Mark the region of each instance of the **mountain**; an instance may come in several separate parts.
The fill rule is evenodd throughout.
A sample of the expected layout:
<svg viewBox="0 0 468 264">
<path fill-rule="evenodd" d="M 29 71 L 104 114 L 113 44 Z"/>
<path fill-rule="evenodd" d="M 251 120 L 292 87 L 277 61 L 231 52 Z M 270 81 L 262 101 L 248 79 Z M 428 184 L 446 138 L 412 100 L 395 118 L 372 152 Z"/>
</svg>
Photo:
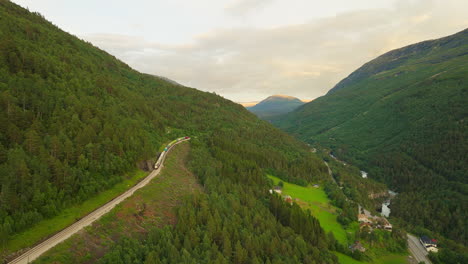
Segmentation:
<svg viewBox="0 0 468 264">
<path fill-rule="evenodd" d="M 291 207 L 268 193 L 271 184 L 266 176 L 267 172 L 288 181 L 304 183 L 328 179 L 327 169 L 323 163 L 307 146 L 252 114 L 241 106 L 214 94 L 178 85 L 160 78 L 137 72 L 111 55 L 59 29 L 39 14 L 30 12 L 9 1 L 0 1 L 0 263 L 12 250 L 11 239 L 44 219 L 52 218 L 72 206 L 79 204 L 112 187 L 139 169 L 150 169 L 161 147 L 178 137 L 191 135 L 189 159 L 190 168 L 203 188 L 203 192 L 186 197 L 178 211 L 180 228 L 167 227 L 159 230 L 165 235 L 148 237 L 149 230 L 142 226 L 136 234 L 140 242 L 161 244 L 160 253 L 150 252 L 144 246 L 133 263 L 142 263 L 148 257 L 165 261 L 167 257 L 174 262 L 213 263 L 246 262 L 248 258 L 257 263 L 311 262 L 337 263 L 337 258 L 330 251 L 334 245 L 314 217 L 297 206 Z M 283 207 L 274 211 L 270 208 L 271 198 Z M 42 238 L 37 236 L 22 239 L 32 244 Z M 108 239 L 120 239 L 126 233 Z M 129 262 L 120 258 L 117 263 Z M 164 197 L 171 204 L 171 197 Z M 155 229 L 162 226 L 151 225 Z"/>
<path fill-rule="evenodd" d="M 248 110 L 255 114 L 259 117 L 263 119 L 267 119 L 273 116 L 287 113 L 292 111 L 305 103 L 299 99 L 291 96 L 281 95 L 273 95 L 263 100 L 257 104 L 251 107 L 247 107 Z"/>
<path fill-rule="evenodd" d="M 321 145 L 331 148 L 336 156 L 359 166 L 364 170 L 369 172 L 369 177 L 383 181 L 399 193 L 392 204 L 392 216 L 404 219 L 410 228 L 423 227 L 442 234 L 466 245 L 468 227 L 466 206 L 468 202 L 468 140 L 468 106 L 468 28 L 456 34 L 436 40 L 426 41 L 388 52 L 365 64 L 339 83 L 324 96 L 313 101 L 288 114 L 275 119 L 273 123 L 286 131 L 311 144 Z"/>
</svg>

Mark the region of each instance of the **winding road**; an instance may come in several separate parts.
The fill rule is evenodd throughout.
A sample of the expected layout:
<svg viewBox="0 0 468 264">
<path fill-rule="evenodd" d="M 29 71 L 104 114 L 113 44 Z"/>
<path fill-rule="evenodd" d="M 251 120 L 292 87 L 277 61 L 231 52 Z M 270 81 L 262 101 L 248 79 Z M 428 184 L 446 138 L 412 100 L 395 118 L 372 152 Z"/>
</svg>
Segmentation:
<svg viewBox="0 0 468 264">
<path fill-rule="evenodd" d="M 161 166 L 157 169 L 153 170 L 149 175 L 125 192 L 89 214 L 73 224 L 25 252 L 21 255 L 10 262 L 10 264 L 26 264 L 31 262 L 50 249 L 65 240 L 85 227 L 91 224 L 114 208 L 114 207 L 127 198 L 133 195 L 135 191 L 143 187 L 159 174 L 163 166 L 163 163 L 169 151 L 176 145 L 185 141 L 190 140 L 190 138 L 182 138 L 170 146 L 167 151 L 163 151 L 159 157 L 158 162 L 161 161 Z"/>
<path fill-rule="evenodd" d="M 407 234 L 408 238 L 408 248 L 410 252 L 413 256 L 416 259 L 417 263 L 423 262 L 427 264 L 431 264 L 431 261 L 427 258 L 428 253 L 421 243 L 417 237 L 409 234 Z"/>
</svg>

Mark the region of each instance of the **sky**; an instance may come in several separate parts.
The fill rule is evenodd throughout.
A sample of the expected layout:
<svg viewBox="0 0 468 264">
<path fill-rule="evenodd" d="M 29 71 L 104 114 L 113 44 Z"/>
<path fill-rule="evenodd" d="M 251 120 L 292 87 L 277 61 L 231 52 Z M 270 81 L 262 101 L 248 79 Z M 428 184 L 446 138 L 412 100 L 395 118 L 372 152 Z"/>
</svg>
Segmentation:
<svg viewBox="0 0 468 264">
<path fill-rule="evenodd" d="M 388 51 L 421 41 L 451 35 L 468 27 L 468 1 L 464 0 L 248 0 L 84 0 L 77 1 L 64 0 L 12 0 L 17 4 L 44 15 L 47 19 L 64 30 L 110 53 L 141 72 L 167 77 L 179 83 L 205 91 L 213 92 L 236 102 L 258 101 L 274 94 L 283 94 L 309 100 L 322 96 L 336 84 L 366 62 Z"/>
</svg>

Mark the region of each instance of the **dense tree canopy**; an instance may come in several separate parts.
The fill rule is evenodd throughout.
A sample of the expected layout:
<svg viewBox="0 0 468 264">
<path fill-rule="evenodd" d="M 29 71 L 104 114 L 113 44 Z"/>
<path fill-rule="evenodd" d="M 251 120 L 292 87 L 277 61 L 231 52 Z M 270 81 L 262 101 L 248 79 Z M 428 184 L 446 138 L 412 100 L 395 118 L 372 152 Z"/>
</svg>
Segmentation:
<svg viewBox="0 0 468 264">
<path fill-rule="evenodd" d="M 147 241 L 123 240 L 122 246 L 103 258 L 103 262 L 116 263 L 158 263 L 167 261 L 180 262 L 197 262 L 209 259 L 223 263 L 227 262 L 244 263 L 248 260 L 260 263 L 336 263 L 336 258 L 328 252 L 328 241 L 314 217 L 294 207 L 280 205 L 280 200 L 270 201 L 265 173 L 272 170 L 289 181 L 304 182 L 327 178 L 327 170 L 319 158 L 311 153 L 307 147 L 269 124 L 258 119 L 242 107 L 214 94 L 202 92 L 175 84 L 153 76 L 138 73 L 108 54 L 58 29 L 38 14 L 31 13 L 7 1 L 0 1 L 0 234 L 3 241 L 35 224 L 42 219 L 51 217 L 70 205 L 78 203 L 112 186 L 147 161 L 154 160 L 161 145 L 181 136 L 193 136 L 192 169 L 203 185 L 206 193 L 197 195 L 178 211 L 179 221 L 175 227 L 153 231 Z M 276 218 L 270 211 L 271 206 L 280 206 L 284 215 L 290 215 L 289 219 Z M 311 222 L 307 232 L 298 229 L 298 223 Z"/>
<path fill-rule="evenodd" d="M 204 193 L 195 195 L 178 209 L 177 216 L 177 224 L 173 227 L 153 230 L 145 241 L 134 239 L 125 239 L 104 256 L 100 263 L 305 263 L 337 263 L 336 257 L 327 250 L 332 247 L 318 221 L 308 212 L 304 211 L 296 204 L 291 205 L 283 201 L 281 197 L 271 194 L 267 191 L 270 187 L 261 165 L 256 165 L 255 157 L 268 155 L 268 151 L 263 153 L 256 148 L 237 148 L 242 143 L 227 137 L 217 137 L 216 143 L 224 145 L 223 152 L 201 139 L 191 140 L 190 166 L 204 186 Z M 257 155 L 250 156 L 249 152 L 255 152 Z M 281 171 L 289 171 L 287 167 Z"/>
</svg>

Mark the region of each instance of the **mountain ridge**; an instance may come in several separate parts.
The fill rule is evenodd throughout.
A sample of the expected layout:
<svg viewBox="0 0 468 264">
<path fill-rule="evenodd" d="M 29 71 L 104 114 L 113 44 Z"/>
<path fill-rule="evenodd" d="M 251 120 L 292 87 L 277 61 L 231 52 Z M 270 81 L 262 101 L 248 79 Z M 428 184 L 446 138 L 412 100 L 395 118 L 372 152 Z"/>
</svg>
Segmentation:
<svg viewBox="0 0 468 264">
<path fill-rule="evenodd" d="M 290 112 L 304 104 L 304 102 L 297 98 L 292 96 L 284 95 L 272 95 L 261 101 L 257 104 L 253 106 L 247 107 L 246 108 L 258 116 L 263 119 L 268 119 L 274 116 L 284 114 Z"/>
<path fill-rule="evenodd" d="M 423 41 L 418 43 L 412 44 L 402 48 L 392 50 L 383 54 L 359 67 L 356 71 L 352 72 L 349 76 L 345 78 L 328 91 L 327 94 L 332 93 L 348 85 L 353 82 L 356 82 L 362 79 L 381 72 L 393 69 L 406 62 L 406 60 L 412 54 L 419 53 L 416 55 L 421 56 L 421 51 L 428 51 L 436 45 L 440 47 L 449 44 L 454 44 L 452 41 L 457 39 L 461 36 L 468 34 L 468 28 L 457 33 L 442 38 Z M 456 45 L 463 43 L 455 43 Z"/>
</svg>

